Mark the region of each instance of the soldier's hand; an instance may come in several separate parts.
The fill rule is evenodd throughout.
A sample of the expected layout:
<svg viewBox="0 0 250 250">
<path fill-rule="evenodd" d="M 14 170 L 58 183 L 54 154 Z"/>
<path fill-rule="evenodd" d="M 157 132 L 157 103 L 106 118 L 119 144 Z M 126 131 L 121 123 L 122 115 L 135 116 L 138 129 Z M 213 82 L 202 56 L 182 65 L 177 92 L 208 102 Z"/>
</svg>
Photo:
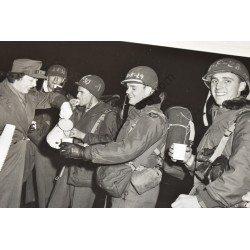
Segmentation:
<svg viewBox="0 0 250 250">
<path fill-rule="evenodd" d="M 85 153 L 85 148 L 81 146 L 71 143 L 63 142 L 60 146 L 60 155 L 65 158 L 81 159 L 85 161 L 86 161 L 90 160 L 86 158 Z"/>
<path fill-rule="evenodd" d="M 248 192 L 248 193 L 242 196 L 242 200 L 247 202 L 246 207 L 249 208 L 250 208 L 250 192 Z"/>
<path fill-rule="evenodd" d="M 84 133 L 79 130 L 75 128 L 73 128 L 70 132 L 69 137 L 72 137 L 83 140 L 86 134 L 87 133 Z"/>
<path fill-rule="evenodd" d="M 184 164 L 187 163 L 192 156 L 192 148 L 188 146 L 187 145 L 186 150 L 185 157 L 183 161 L 182 161 Z M 171 158 L 172 161 L 174 162 L 178 161 L 174 159 L 173 158 L 174 145 L 173 143 L 169 149 L 169 153 L 168 153 Z"/>
</svg>

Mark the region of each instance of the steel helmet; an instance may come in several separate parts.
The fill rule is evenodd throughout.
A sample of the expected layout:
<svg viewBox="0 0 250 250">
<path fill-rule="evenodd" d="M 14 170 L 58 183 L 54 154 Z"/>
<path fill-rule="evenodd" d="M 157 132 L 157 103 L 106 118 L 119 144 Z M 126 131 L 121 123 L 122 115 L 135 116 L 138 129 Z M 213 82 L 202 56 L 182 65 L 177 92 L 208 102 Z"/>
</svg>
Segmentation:
<svg viewBox="0 0 250 250">
<path fill-rule="evenodd" d="M 86 89 L 93 95 L 98 99 L 100 98 L 103 93 L 105 89 L 105 84 L 103 80 L 99 76 L 93 75 L 89 75 L 82 77 L 79 82 L 76 82 L 77 85 L 82 87 Z"/>
<path fill-rule="evenodd" d="M 249 85 L 249 73 L 245 65 L 239 61 L 235 59 L 231 58 L 224 58 L 216 61 L 210 66 L 207 73 L 202 79 L 207 87 L 209 87 L 208 83 L 210 83 L 212 75 L 216 73 L 223 72 L 229 72 L 233 73 L 237 75 L 244 81 Z"/>
<path fill-rule="evenodd" d="M 217 73 L 224 72 L 229 72 L 233 73 L 237 75 L 241 78 L 241 80 L 245 81 L 249 88 L 250 89 L 249 77 L 249 73 L 245 65 L 239 61 L 235 59 L 231 58 L 224 58 L 216 61 L 210 66 L 206 75 L 202 77 L 202 79 L 207 87 L 210 88 L 209 84 L 211 81 L 212 76 Z M 207 102 L 211 95 L 211 92 L 209 91 L 203 110 L 203 119 L 205 126 L 208 126 L 207 115 L 206 117 Z M 246 99 L 250 99 L 250 95 L 248 95 Z"/>
<path fill-rule="evenodd" d="M 126 76 L 125 80 L 122 81 L 121 84 L 131 83 L 132 82 L 142 84 L 148 86 L 149 86 L 153 89 L 157 89 L 158 85 L 158 77 L 156 73 L 152 68 L 145 66 L 137 66 L 139 67 L 135 67 L 130 70 L 129 71 Z"/>
<path fill-rule="evenodd" d="M 65 67 L 61 65 L 52 65 L 47 71 L 47 76 L 59 76 L 65 78 L 67 78 L 67 71 Z"/>
</svg>

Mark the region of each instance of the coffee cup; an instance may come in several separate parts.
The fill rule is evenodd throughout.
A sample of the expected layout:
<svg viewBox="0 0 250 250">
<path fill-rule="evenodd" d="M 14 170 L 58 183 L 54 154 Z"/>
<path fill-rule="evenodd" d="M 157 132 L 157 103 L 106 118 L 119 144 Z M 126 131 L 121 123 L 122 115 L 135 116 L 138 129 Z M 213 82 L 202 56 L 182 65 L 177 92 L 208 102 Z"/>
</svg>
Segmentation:
<svg viewBox="0 0 250 250">
<path fill-rule="evenodd" d="M 186 144 L 174 143 L 173 144 L 173 157 L 172 155 L 173 160 L 179 160 L 183 161 L 185 158 L 185 157 L 187 146 Z"/>
</svg>

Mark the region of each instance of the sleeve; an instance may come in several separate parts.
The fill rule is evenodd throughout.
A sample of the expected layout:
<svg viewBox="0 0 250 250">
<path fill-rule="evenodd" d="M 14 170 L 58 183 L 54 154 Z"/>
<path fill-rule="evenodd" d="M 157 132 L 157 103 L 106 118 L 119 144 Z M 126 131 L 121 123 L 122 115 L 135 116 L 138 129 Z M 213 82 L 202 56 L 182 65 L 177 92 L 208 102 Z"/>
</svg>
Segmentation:
<svg viewBox="0 0 250 250">
<path fill-rule="evenodd" d="M 120 142 L 113 142 L 103 145 L 96 145 L 86 148 L 87 152 L 85 153 L 89 156 L 93 163 L 106 164 L 117 164 L 132 161 L 143 153 L 152 145 L 161 138 L 164 133 L 163 123 L 160 121 L 161 117 L 153 118 L 148 116 L 144 116 L 146 117 L 141 117 L 134 129 Z"/>
<path fill-rule="evenodd" d="M 207 207 L 214 207 L 216 202 L 219 206 L 230 207 L 240 202 L 243 195 L 247 193 L 250 189 L 250 127 L 250 112 L 242 115 L 238 118 L 233 139 L 231 156 L 229 158 L 229 162 L 230 170 L 222 174 L 222 176 L 218 178 L 213 182 L 206 186 L 205 190 L 198 193 L 201 199 L 203 200 Z"/>
<path fill-rule="evenodd" d="M 43 113 L 40 113 L 36 115 L 34 120 L 36 121 L 36 130 L 30 133 L 29 132 L 29 137 L 33 143 L 37 146 L 40 146 L 43 141 L 49 132 L 52 128 L 52 126 L 47 123 L 46 119 L 44 119 Z"/>
<path fill-rule="evenodd" d="M 90 145 L 98 144 L 102 144 L 110 142 L 114 140 L 120 127 L 121 121 L 120 117 L 118 116 L 117 112 L 113 111 L 110 111 L 105 117 L 104 121 L 101 124 L 98 133 L 86 133 L 86 135 L 82 141 Z"/>
<path fill-rule="evenodd" d="M 53 107 L 60 109 L 61 105 L 65 102 L 68 102 L 67 98 L 63 95 L 59 93 L 49 92 L 51 93 L 45 93 L 37 91 L 35 92 L 33 92 L 32 95 L 34 96 L 36 104 L 36 109 L 47 109 Z"/>
</svg>

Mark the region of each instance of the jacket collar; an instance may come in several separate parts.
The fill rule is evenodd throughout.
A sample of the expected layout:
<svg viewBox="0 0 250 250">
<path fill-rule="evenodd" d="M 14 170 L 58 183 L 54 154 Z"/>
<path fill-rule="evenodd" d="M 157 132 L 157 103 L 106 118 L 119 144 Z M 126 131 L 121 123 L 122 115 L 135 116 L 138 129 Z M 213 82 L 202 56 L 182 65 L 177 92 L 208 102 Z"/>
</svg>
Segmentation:
<svg viewBox="0 0 250 250">
<path fill-rule="evenodd" d="M 154 92 L 152 95 L 145 98 L 139 102 L 134 106 L 130 106 L 129 108 L 129 112 L 128 116 L 132 119 L 133 119 L 139 115 L 139 116 L 145 113 L 146 112 L 156 110 L 160 111 L 160 107 L 163 100 L 161 99 L 160 94 L 159 92 Z"/>
<path fill-rule="evenodd" d="M 214 104 L 211 109 L 212 120 L 216 120 L 214 119 L 219 116 L 225 112 L 225 111 L 236 110 L 241 110 L 246 108 L 249 109 L 250 107 L 250 100 L 247 100 L 245 96 L 242 96 L 235 98 L 231 100 L 224 101 L 221 108 L 218 105 Z"/>
<path fill-rule="evenodd" d="M 156 91 L 153 94 L 145 98 L 136 104 L 135 107 L 137 110 L 141 110 L 145 108 L 147 106 L 157 105 L 158 103 L 159 107 L 160 107 L 162 100 L 159 95 L 160 95 L 160 93 Z"/>
<path fill-rule="evenodd" d="M 235 98 L 231 100 L 224 101 L 223 103 L 223 107 L 227 109 L 234 110 L 238 110 L 244 108 L 250 108 L 250 100 L 247 100 L 245 96 L 242 96 Z"/>
</svg>

